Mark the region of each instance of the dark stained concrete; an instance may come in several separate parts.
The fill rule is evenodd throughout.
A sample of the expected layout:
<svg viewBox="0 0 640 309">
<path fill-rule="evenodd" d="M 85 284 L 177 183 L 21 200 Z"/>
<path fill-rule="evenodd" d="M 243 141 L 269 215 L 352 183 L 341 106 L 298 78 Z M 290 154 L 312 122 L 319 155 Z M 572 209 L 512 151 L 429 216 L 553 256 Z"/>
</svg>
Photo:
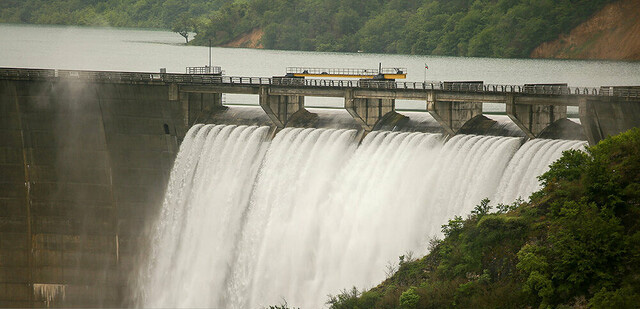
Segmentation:
<svg viewBox="0 0 640 309">
<path fill-rule="evenodd" d="M 157 212 L 178 145 L 187 130 L 179 101 L 168 101 L 168 86 L 84 83 L 80 81 L 16 81 L 0 80 L 0 210 L 0 278 L 0 307 L 80 306 L 85 307 L 127 305 L 128 275 L 134 270 L 137 247 L 146 227 Z M 54 297 L 48 301 L 39 289 L 50 290 Z M 64 301 L 60 291 L 54 293 L 57 285 L 64 291 Z M 165 134 L 165 124 L 169 129 L 170 134 Z"/>
</svg>

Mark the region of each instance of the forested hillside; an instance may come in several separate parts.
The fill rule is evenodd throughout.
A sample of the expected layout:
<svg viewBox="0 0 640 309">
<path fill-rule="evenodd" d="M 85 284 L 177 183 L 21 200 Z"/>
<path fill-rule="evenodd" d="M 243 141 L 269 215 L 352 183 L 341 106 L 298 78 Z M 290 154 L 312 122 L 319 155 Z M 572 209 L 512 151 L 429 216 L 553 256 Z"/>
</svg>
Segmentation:
<svg viewBox="0 0 640 309">
<path fill-rule="evenodd" d="M 214 0 L 7 0 L 0 2 L 0 22 L 95 25 L 172 28 L 182 28 L 199 33 L 192 44 L 207 44 L 210 38 L 217 45 L 227 44 L 251 33 L 261 33 L 261 45 L 266 48 L 275 49 L 422 54 L 501 57 L 528 57 L 533 49 L 543 42 L 552 40 L 586 20 L 611 0 L 578 1 L 574 0 L 430 0 L 405 1 L 397 0 Z"/>
<path fill-rule="evenodd" d="M 528 57 L 530 52 L 541 43 L 556 38 L 560 33 L 567 32 L 593 14 L 610 0 L 583 1 L 517 0 L 433 0 L 411 1 L 389 0 L 355 0 L 349 1 L 327 0 L 253 0 L 246 2 L 236 2 L 224 6 L 213 17 L 196 40 L 212 38 L 218 44 L 223 44 L 256 28 L 263 29 L 262 43 L 265 48 L 306 50 L 364 52 L 503 57 Z"/>
</svg>

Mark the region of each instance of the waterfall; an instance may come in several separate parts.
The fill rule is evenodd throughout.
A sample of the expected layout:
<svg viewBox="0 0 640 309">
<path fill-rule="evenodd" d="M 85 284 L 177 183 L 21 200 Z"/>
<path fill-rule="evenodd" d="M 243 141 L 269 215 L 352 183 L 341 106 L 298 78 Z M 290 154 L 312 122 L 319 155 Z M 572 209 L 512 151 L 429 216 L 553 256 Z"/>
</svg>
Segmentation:
<svg viewBox="0 0 640 309">
<path fill-rule="evenodd" d="M 535 139 L 524 144 L 518 151 L 510 162 L 501 181 L 499 186 L 500 190 L 492 200 L 496 203 L 502 203 L 509 204 L 519 198 L 523 199 L 527 199 L 531 193 L 541 188 L 536 178 L 547 171 L 550 164 L 561 157 L 563 151 L 571 149 L 582 150 L 588 143 L 581 141 L 551 140 L 541 139 Z"/>
<path fill-rule="evenodd" d="M 304 308 L 321 308 L 329 295 L 349 287 L 369 288 L 385 279 L 385 266 L 410 250 L 417 256 L 426 254 L 428 239 L 441 234 L 441 225 L 456 215 L 466 215 L 485 197 L 497 202 L 510 203 L 519 196 L 526 197 L 540 187 L 536 179 L 564 150 L 584 148 L 585 142 L 537 139 L 522 144 L 521 138 L 491 136 L 459 135 L 445 141 L 438 134 L 373 131 L 358 145 L 357 132 L 353 130 L 306 129 L 288 128 L 278 133 L 270 143 L 267 139 L 268 127 L 199 125 L 191 128 L 182 144 L 171 174 L 161 215 L 156 226 L 148 265 L 141 274 L 142 307 L 190 307 L 257 308 L 283 303 Z"/>
<path fill-rule="evenodd" d="M 242 222 L 252 188 L 267 145 L 265 140 L 269 131 L 269 127 L 225 126 L 206 125 L 191 128 L 184 140 L 171 173 L 160 218 L 156 226 L 148 270 L 144 274 L 143 307 L 215 307 L 223 305 L 224 290 L 236 252 L 236 245 L 242 226 Z"/>
</svg>

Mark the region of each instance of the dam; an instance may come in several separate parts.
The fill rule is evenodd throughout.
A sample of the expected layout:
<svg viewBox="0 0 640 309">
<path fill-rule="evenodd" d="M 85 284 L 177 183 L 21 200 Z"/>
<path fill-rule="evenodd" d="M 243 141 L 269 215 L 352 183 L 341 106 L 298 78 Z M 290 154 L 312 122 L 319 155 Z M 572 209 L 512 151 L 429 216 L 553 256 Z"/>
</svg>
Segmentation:
<svg viewBox="0 0 640 309">
<path fill-rule="evenodd" d="M 366 84 L 344 81 L 246 77 L 212 77 L 199 75 L 119 72 L 17 69 L 0 69 L 0 152 L 2 220 L 0 235 L 0 307 L 37 306 L 254 307 L 280 303 L 282 297 L 294 306 L 317 307 L 328 294 L 350 286 L 369 287 L 384 278 L 384 264 L 409 250 L 423 255 L 429 237 L 439 233 L 440 225 L 455 215 L 464 215 L 485 196 L 506 204 L 537 189 L 536 176 L 565 149 L 577 149 L 640 124 L 640 101 L 637 88 L 610 86 L 595 88 L 571 88 L 564 85 L 487 85 L 476 82 Z M 344 111 L 305 108 L 305 96 L 344 97 Z M 257 94 L 259 107 L 225 106 L 222 101 L 222 93 Z M 394 110 L 396 98 L 424 101 L 425 111 L 408 113 Z M 505 104 L 508 116 L 500 118 L 483 115 L 482 102 Z M 579 122 L 567 119 L 567 106 L 578 106 Z"/>
</svg>

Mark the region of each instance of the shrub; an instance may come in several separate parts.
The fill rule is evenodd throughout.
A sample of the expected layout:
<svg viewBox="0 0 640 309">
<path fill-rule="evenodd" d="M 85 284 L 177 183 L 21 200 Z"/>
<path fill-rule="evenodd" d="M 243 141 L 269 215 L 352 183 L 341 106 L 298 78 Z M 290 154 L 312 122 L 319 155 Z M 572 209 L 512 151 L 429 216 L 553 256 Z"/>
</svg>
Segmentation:
<svg viewBox="0 0 640 309">
<path fill-rule="evenodd" d="M 402 294 L 399 299 L 399 308 L 402 309 L 413 309 L 417 308 L 418 302 L 419 304 L 420 297 L 415 291 L 413 288 L 409 288 L 409 289 L 402 293 Z"/>
</svg>

